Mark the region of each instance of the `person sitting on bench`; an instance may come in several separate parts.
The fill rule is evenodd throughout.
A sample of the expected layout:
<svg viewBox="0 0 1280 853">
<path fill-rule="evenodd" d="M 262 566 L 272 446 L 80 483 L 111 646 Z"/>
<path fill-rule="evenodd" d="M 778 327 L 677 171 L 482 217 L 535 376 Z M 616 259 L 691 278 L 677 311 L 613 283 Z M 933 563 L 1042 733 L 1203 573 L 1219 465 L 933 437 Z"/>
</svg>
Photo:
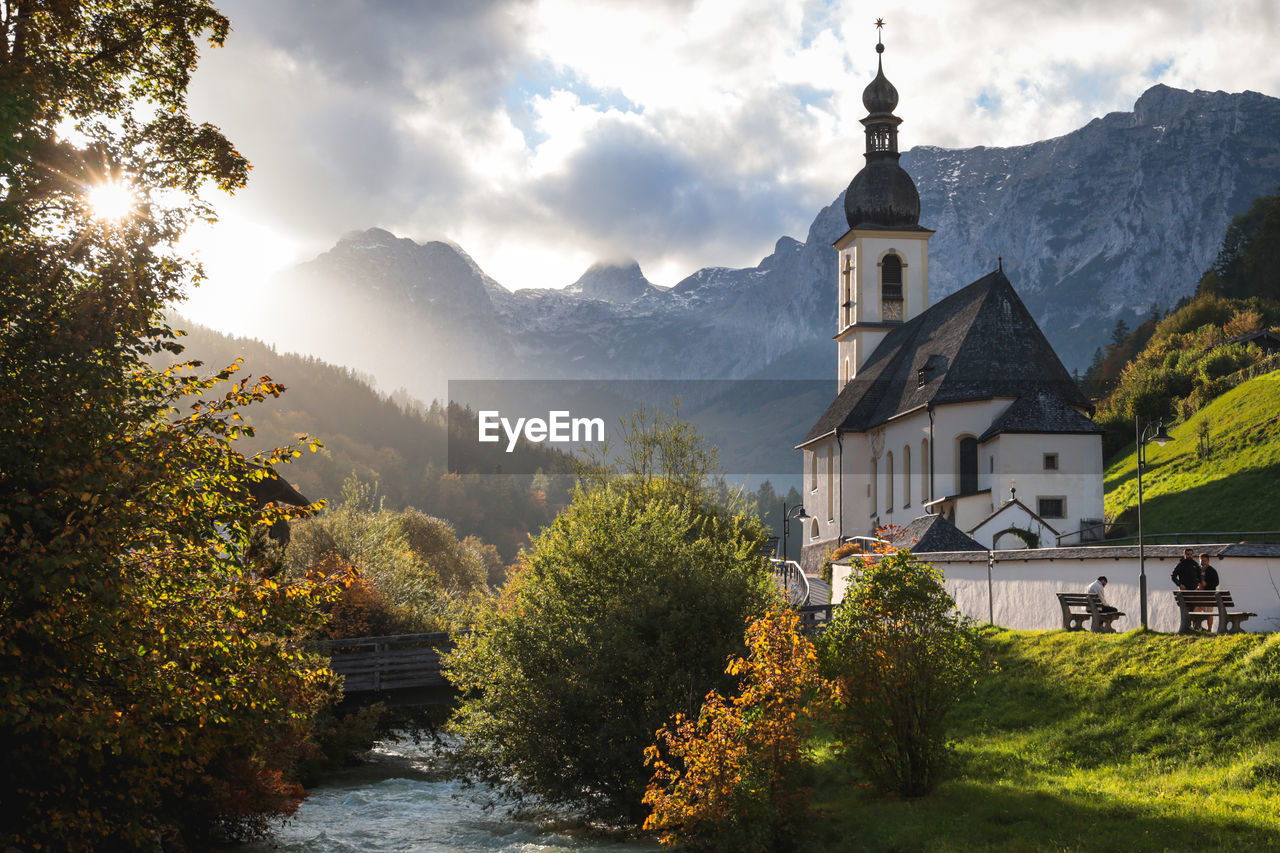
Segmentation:
<svg viewBox="0 0 1280 853">
<path fill-rule="evenodd" d="M 1106 603 L 1103 591 L 1108 582 L 1106 576 L 1100 576 L 1085 590 L 1089 594 L 1096 595 L 1100 603 L 1100 611 L 1106 613 L 1117 612 L 1117 608 Z"/>
</svg>

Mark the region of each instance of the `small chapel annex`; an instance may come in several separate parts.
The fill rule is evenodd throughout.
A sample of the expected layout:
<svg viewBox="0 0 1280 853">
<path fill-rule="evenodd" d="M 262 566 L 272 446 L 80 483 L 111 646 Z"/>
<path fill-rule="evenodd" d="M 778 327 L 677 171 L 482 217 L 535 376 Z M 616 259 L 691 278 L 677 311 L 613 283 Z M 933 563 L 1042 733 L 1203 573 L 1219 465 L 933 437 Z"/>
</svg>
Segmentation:
<svg viewBox="0 0 1280 853">
<path fill-rule="evenodd" d="M 930 306 L 928 241 L 934 232 L 919 225 L 920 197 L 912 179 L 899 164 L 897 91 L 884 75 L 880 41 L 877 76 L 863 92 L 866 162 L 847 188 L 844 205 L 849 231 L 838 239 L 837 396 L 797 447 L 803 452 L 804 542 L 802 563 L 812 569 L 833 546 L 891 525 L 901 529 L 930 514 L 955 526 L 975 548 L 1045 547 L 1087 541 L 1103 520 L 1102 429 L 1089 418 L 1092 409 L 1000 268 Z"/>
</svg>

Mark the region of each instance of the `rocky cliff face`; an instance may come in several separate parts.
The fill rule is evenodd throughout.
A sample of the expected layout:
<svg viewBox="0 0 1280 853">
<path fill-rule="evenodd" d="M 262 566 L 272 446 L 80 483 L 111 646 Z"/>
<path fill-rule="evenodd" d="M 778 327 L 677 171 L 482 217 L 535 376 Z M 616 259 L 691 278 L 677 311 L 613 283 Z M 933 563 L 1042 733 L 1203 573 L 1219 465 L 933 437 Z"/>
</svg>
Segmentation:
<svg viewBox="0 0 1280 853">
<path fill-rule="evenodd" d="M 485 275 L 460 248 L 444 243 L 415 244 L 378 229 L 348 235 L 331 251 L 285 276 L 278 293 L 291 302 L 304 299 L 319 316 L 280 342 L 373 373 L 387 389 L 402 385 L 422 397 L 441 396 L 445 379 L 462 377 L 727 378 L 773 375 L 835 379 L 835 254 L 830 245 L 846 230 L 841 196 L 815 218 L 803 243 L 785 236 L 754 269 L 702 268 L 667 291 L 651 285 L 636 264 L 595 265 L 565 290 L 509 290 Z M 1131 323 L 1154 303 L 1166 308 L 1188 293 L 1214 257 L 1227 225 L 1251 200 L 1280 186 L 1280 100 L 1255 93 L 1185 92 L 1158 85 L 1140 97 L 1133 112 L 1109 114 L 1066 136 L 1014 148 L 912 149 L 901 160 L 920 188 L 923 224 L 937 231 L 930 244 L 931 294 L 934 301 L 992 270 L 1002 257 L 1006 272 L 1068 367 L 1084 367 L 1121 315 Z"/>
<path fill-rule="evenodd" d="M 1153 303 L 1167 309 L 1190 292 L 1216 255 L 1228 222 L 1255 198 L 1280 186 L 1280 100 L 1255 93 L 1187 92 L 1157 85 L 1140 97 L 1132 113 L 1111 113 L 1066 136 L 1018 147 L 955 150 L 921 147 L 905 153 L 901 161 L 917 182 L 922 198 L 922 222 L 937 232 L 931 241 L 931 284 L 934 294 L 946 294 L 994 268 L 1000 255 L 1018 291 L 1068 366 L 1086 366 L 1095 348 L 1104 343 L 1117 315 L 1145 314 Z"/>
</svg>

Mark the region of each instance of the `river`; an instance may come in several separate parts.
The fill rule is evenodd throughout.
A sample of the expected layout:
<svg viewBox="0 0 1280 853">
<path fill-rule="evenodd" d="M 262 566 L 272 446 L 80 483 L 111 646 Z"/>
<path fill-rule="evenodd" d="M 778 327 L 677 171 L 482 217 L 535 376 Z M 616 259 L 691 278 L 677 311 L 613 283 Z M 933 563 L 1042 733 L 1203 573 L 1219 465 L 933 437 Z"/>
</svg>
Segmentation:
<svg viewBox="0 0 1280 853">
<path fill-rule="evenodd" d="M 489 853 L 534 853 L 568 851 L 579 853 L 648 853 L 661 849 L 653 842 L 608 840 L 584 831 L 555 828 L 532 821 L 516 820 L 502 806 L 488 811 L 483 805 L 490 792 L 447 779 L 435 768 L 434 749 L 430 743 L 415 744 L 408 740 L 384 742 L 374 749 L 368 763 L 338 772 L 313 789 L 295 816 L 269 840 L 235 848 L 240 851 L 294 853 L 380 853 L 386 851 L 417 853 Z"/>
</svg>

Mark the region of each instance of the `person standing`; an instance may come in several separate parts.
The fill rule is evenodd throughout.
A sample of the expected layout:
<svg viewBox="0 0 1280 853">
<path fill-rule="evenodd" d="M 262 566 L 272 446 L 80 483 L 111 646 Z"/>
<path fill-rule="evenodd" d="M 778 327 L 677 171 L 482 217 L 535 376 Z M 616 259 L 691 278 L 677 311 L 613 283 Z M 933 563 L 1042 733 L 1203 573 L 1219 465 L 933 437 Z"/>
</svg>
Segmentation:
<svg viewBox="0 0 1280 853">
<path fill-rule="evenodd" d="M 1206 553 L 1199 554 L 1200 562 L 1198 567 L 1201 573 L 1201 581 L 1198 588 L 1207 591 L 1217 590 L 1219 585 L 1219 575 L 1215 567 L 1210 564 L 1210 556 Z M 1208 631 L 1213 632 L 1213 617 L 1209 616 L 1206 627 Z M 1214 608 L 1206 606 L 1205 610 L 1212 612 Z"/>
<path fill-rule="evenodd" d="M 1217 590 L 1219 585 L 1219 575 L 1215 567 L 1210 564 L 1210 555 L 1206 553 L 1199 554 L 1200 562 L 1198 567 L 1201 574 L 1201 581 L 1198 588 L 1206 590 Z"/>
<path fill-rule="evenodd" d="M 1183 590 L 1194 590 L 1199 589 L 1203 579 L 1200 566 L 1193 557 L 1193 549 L 1185 548 L 1183 557 L 1176 565 L 1171 574 L 1171 579 L 1177 588 Z"/>
<path fill-rule="evenodd" d="M 1087 593 L 1098 597 L 1100 604 L 1100 611 L 1106 613 L 1117 612 L 1117 608 L 1106 603 L 1103 591 L 1108 582 L 1107 576 L 1100 576 L 1086 590 Z"/>
</svg>

